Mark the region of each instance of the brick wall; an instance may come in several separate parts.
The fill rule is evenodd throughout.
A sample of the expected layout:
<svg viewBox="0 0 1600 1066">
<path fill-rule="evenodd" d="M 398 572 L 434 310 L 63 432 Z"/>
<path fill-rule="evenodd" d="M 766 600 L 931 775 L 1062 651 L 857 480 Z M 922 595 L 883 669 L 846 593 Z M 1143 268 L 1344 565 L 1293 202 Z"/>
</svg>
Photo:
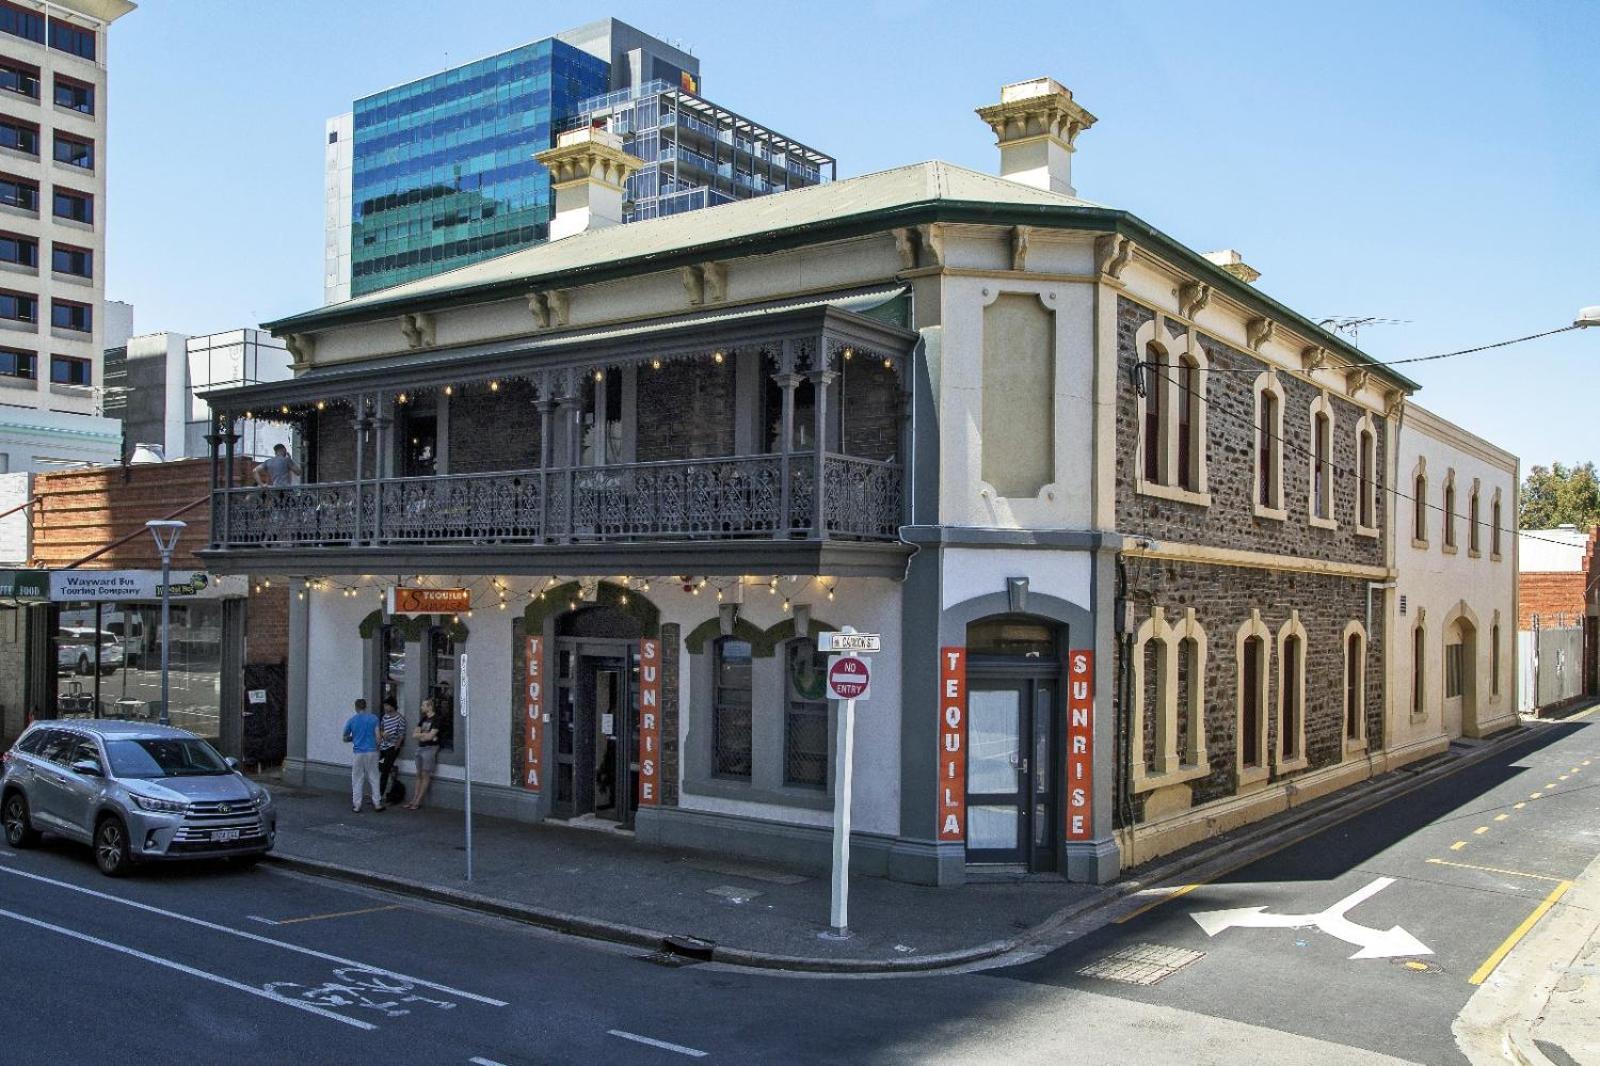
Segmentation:
<svg viewBox="0 0 1600 1066">
<path fill-rule="evenodd" d="M 729 357 L 722 366 L 697 359 L 665 363 L 660 370 L 640 369 L 638 381 L 636 457 L 642 462 L 734 455 L 736 414 L 735 359 Z"/>
<path fill-rule="evenodd" d="M 526 381 L 507 381 L 496 391 L 490 391 L 486 385 L 451 398 L 449 410 L 448 457 L 450 473 L 457 474 L 537 468 L 539 464 L 540 416 L 535 408 L 533 387 Z"/>
<path fill-rule="evenodd" d="M 1305 736 L 1309 767 L 1300 774 L 1341 762 L 1343 755 L 1344 719 L 1344 630 L 1349 621 L 1364 621 L 1366 599 L 1364 580 L 1272 570 L 1130 559 L 1126 565 L 1137 625 L 1150 616 L 1152 605 L 1163 606 L 1170 623 L 1192 605 L 1207 637 L 1208 653 L 1204 677 L 1205 729 L 1210 775 L 1191 783 L 1195 806 L 1231 795 L 1236 789 L 1238 664 L 1235 638 L 1255 607 L 1271 635 L 1268 686 L 1268 752 L 1275 752 L 1278 744 L 1278 688 L 1282 677 L 1276 635 L 1296 608 L 1305 631 Z M 1381 640 L 1371 639 L 1366 664 L 1366 727 L 1370 748 L 1382 747 L 1384 650 Z M 1146 717 L 1145 758 L 1153 754 L 1153 721 Z M 1142 820 L 1142 798 L 1133 804 L 1135 822 Z M 1146 706 L 1151 706 L 1153 688 L 1147 685 Z"/>
<path fill-rule="evenodd" d="M 885 367 L 880 360 L 859 357 L 844 363 L 843 450 L 845 454 L 879 460 L 888 460 L 900 452 L 900 387 L 895 370 Z"/>
<path fill-rule="evenodd" d="M 317 414 L 315 424 L 310 435 L 315 458 L 315 475 L 318 482 L 332 482 L 353 480 L 355 475 L 355 432 L 352 423 L 354 412 L 346 407 L 332 407 Z"/>
<path fill-rule="evenodd" d="M 1585 612 L 1585 587 L 1586 575 L 1582 572 L 1525 572 L 1518 575 L 1518 628 L 1522 630 L 1532 629 L 1532 617 L 1537 613 L 1546 627 L 1555 624 L 1558 618 L 1564 619 L 1563 624 L 1574 624 Z"/>
<path fill-rule="evenodd" d="M 1212 367 L 1206 377 L 1208 487 L 1213 501 L 1209 508 L 1138 495 L 1135 490 L 1139 432 L 1136 392 L 1128 383 L 1142 354 L 1135 349 L 1135 334 L 1155 314 L 1140 305 L 1120 298 L 1118 327 L 1119 375 L 1117 473 L 1117 525 L 1120 532 L 1168 541 L 1189 542 L 1301 557 L 1382 566 L 1385 562 L 1382 539 L 1355 536 L 1359 483 L 1352 473 L 1358 466 L 1356 426 L 1363 409 L 1335 394 L 1330 395 L 1334 413 L 1331 462 L 1335 470 L 1333 490 L 1336 530 L 1321 529 L 1308 524 L 1311 433 L 1310 407 L 1322 391 L 1290 374 L 1278 375 L 1284 392 L 1283 429 L 1283 491 L 1287 520 L 1258 519 L 1254 513 L 1256 429 L 1254 378 L 1269 365 L 1259 359 L 1201 336 L 1201 345 Z M 1386 422 L 1374 415 L 1377 471 L 1386 470 Z M 1384 491 L 1376 492 L 1379 528 L 1387 521 Z"/>
<path fill-rule="evenodd" d="M 288 655 L 288 633 L 289 591 L 283 582 L 275 582 L 272 588 L 259 587 L 259 582 L 253 582 L 246 609 L 246 665 L 286 664 Z"/>
</svg>

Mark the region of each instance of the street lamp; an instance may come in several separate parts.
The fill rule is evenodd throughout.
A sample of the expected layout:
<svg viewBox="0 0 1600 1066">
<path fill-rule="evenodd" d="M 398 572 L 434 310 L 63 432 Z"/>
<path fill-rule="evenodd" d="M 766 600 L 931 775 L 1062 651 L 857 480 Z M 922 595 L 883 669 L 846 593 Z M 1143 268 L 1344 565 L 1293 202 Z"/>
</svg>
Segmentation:
<svg viewBox="0 0 1600 1066">
<path fill-rule="evenodd" d="M 186 527 L 186 523 L 178 520 L 149 520 L 146 524 L 154 539 L 161 557 L 162 564 L 161 681 L 162 692 L 160 724 L 170 726 L 169 703 L 170 594 L 170 574 L 172 554 L 181 533 Z"/>
<path fill-rule="evenodd" d="M 1581 308 L 1574 323 L 1574 327 L 1581 328 L 1600 326 L 1600 304 Z"/>
</svg>

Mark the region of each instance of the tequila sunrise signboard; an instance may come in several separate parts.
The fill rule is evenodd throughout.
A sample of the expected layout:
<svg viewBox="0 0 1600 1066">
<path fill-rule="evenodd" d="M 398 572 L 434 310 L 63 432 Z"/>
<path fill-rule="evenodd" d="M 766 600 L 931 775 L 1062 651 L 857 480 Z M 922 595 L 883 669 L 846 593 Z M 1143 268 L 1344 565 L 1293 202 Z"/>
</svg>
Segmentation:
<svg viewBox="0 0 1600 1066">
<path fill-rule="evenodd" d="M 386 594 L 388 613 L 393 614 L 452 614 L 465 613 L 471 609 L 470 590 L 465 588 L 424 588 L 390 587 Z"/>
</svg>

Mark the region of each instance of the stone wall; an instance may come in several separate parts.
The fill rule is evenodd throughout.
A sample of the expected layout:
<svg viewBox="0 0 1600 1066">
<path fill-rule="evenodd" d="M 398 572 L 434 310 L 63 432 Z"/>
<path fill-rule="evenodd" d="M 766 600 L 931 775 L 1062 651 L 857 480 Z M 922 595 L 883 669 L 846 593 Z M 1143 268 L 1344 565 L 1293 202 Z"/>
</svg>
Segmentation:
<svg viewBox="0 0 1600 1066">
<path fill-rule="evenodd" d="M 1135 491 L 1139 433 L 1137 396 L 1129 382 L 1142 355 L 1135 348 L 1135 334 L 1155 313 L 1126 299 L 1118 299 L 1117 528 L 1125 534 L 1307 558 L 1381 566 L 1385 563 L 1382 539 L 1355 535 L 1359 496 L 1357 424 L 1364 410 L 1336 393 L 1329 393 L 1333 408 L 1332 455 L 1335 530 L 1313 527 L 1309 522 L 1311 424 L 1310 407 L 1322 390 L 1285 372 L 1278 375 L 1285 397 L 1283 416 L 1283 497 L 1287 520 L 1260 518 L 1254 514 L 1256 427 L 1254 380 L 1269 364 L 1202 335 L 1200 341 L 1211 367 L 1206 378 L 1208 488 L 1213 502 L 1206 507 L 1140 495 Z M 1374 414 L 1376 464 L 1381 486 L 1376 493 L 1376 520 L 1381 530 L 1387 521 L 1386 495 L 1381 484 L 1386 468 L 1386 421 Z M 1169 335 L 1180 336 L 1177 324 L 1168 320 Z"/>
<path fill-rule="evenodd" d="M 1231 795 L 1236 791 L 1238 684 L 1237 634 L 1256 608 L 1271 635 L 1268 677 L 1268 765 L 1278 745 L 1278 699 L 1282 665 L 1278 656 L 1277 634 L 1295 609 L 1305 630 L 1305 737 L 1309 766 L 1300 775 L 1341 762 L 1344 756 L 1344 629 L 1351 620 L 1365 622 L 1366 586 L 1364 580 L 1275 570 L 1133 559 L 1126 561 L 1129 599 L 1134 605 L 1135 627 L 1150 616 L 1152 606 L 1164 607 L 1168 621 L 1182 617 L 1185 608 L 1193 606 L 1208 643 L 1203 695 L 1209 775 L 1191 782 L 1195 806 Z M 1368 641 L 1365 678 L 1367 735 L 1370 748 L 1382 748 L 1384 649 L 1381 639 Z M 1145 720 L 1145 758 L 1153 757 L 1153 718 Z M 1142 821 L 1142 797 L 1133 797 L 1133 821 Z M 1147 681 L 1145 704 L 1151 706 L 1153 685 Z M 1274 768 L 1272 780 L 1281 779 Z"/>
</svg>

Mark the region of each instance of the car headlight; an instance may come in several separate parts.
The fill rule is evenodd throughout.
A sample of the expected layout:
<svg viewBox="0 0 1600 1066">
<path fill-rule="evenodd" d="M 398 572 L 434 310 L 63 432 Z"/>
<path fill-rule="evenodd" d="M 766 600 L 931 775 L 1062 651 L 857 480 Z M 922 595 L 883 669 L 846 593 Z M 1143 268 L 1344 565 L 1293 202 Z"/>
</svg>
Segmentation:
<svg viewBox="0 0 1600 1066">
<path fill-rule="evenodd" d="M 261 810 L 271 805 L 271 796 L 267 791 L 262 790 L 255 793 L 252 798 L 253 805 L 256 810 Z"/>
<path fill-rule="evenodd" d="M 157 813 L 180 814 L 186 813 L 189 807 L 188 802 L 166 800 L 129 793 L 136 806 L 143 810 Z"/>
</svg>

